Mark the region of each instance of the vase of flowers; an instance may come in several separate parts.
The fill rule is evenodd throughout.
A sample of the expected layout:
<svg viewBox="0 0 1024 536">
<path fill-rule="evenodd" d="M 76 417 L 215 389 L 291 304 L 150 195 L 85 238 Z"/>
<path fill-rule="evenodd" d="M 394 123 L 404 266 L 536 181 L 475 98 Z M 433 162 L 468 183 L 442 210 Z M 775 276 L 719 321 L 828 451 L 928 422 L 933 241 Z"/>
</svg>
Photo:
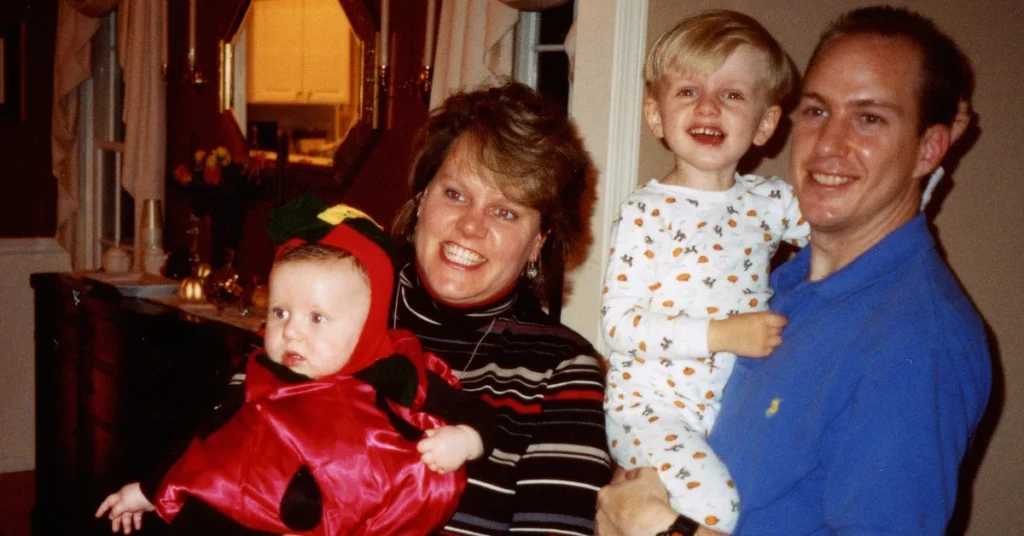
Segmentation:
<svg viewBox="0 0 1024 536">
<path fill-rule="evenodd" d="M 198 245 L 202 219 L 208 216 L 212 249 L 211 265 L 220 267 L 233 258 L 241 239 L 245 215 L 250 205 L 261 197 L 263 188 L 260 176 L 260 166 L 255 162 L 237 162 L 225 147 L 217 147 L 209 151 L 199 150 L 194 153 L 191 165 L 181 164 L 173 172 L 175 182 L 183 189 L 192 212 L 190 233 L 193 241 L 191 255 L 193 264 L 199 262 Z"/>
</svg>

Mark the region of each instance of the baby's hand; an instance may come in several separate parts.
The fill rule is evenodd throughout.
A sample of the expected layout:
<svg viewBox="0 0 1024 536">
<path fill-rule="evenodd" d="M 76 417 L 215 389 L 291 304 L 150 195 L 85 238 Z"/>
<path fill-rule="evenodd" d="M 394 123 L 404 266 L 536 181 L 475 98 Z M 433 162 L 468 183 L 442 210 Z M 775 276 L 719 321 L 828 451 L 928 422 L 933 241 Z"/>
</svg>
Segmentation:
<svg viewBox="0 0 1024 536">
<path fill-rule="evenodd" d="M 709 350 L 714 351 L 725 351 L 748 357 L 756 358 L 768 356 L 777 347 L 782 343 L 781 333 L 788 321 L 784 316 L 769 312 L 755 312 L 735 315 L 724 320 L 713 320 L 709 328 Z"/>
<path fill-rule="evenodd" d="M 441 474 L 459 469 L 466 461 L 478 458 L 483 454 L 483 446 L 481 436 L 472 428 L 465 425 L 443 426 L 425 431 L 426 437 L 417 444 L 417 449 L 422 455 L 421 460 L 432 470 Z"/>
<path fill-rule="evenodd" d="M 133 529 L 141 530 L 143 513 L 155 510 L 154 506 L 149 501 L 142 492 L 138 481 L 123 486 L 119 491 L 109 495 L 101 504 L 95 514 L 96 519 L 100 517 L 109 510 L 108 517 L 111 521 L 111 530 L 115 533 L 123 529 L 125 534 L 130 534 Z"/>
</svg>

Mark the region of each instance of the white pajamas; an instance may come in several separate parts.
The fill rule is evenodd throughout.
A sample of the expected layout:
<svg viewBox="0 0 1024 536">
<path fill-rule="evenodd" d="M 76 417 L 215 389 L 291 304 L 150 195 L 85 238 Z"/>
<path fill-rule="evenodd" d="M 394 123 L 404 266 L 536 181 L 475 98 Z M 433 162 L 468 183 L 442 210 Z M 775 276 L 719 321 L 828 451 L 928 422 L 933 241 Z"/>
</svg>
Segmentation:
<svg viewBox="0 0 1024 536">
<path fill-rule="evenodd" d="M 677 511 L 716 530 L 732 531 L 737 517 L 739 500 L 727 470 L 705 441 L 717 415 L 722 392 L 733 366 L 735 355 L 721 352 L 710 355 L 706 342 L 710 319 L 723 319 L 734 314 L 766 310 L 772 292 L 768 285 L 769 262 L 782 239 L 804 245 L 810 228 L 802 220 L 791 187 L 780 179 L 737 175 L 735 185 L 723 193 L 662 184 L 654 180 L 633 192 L 620 208 L 619 216 L 613 223 L 613 246 L 606 274 L 602 312 L 605 337 L 611 349 L 605 405 L 610 448 L 620 467 L 650 466 L 657 468 Z"/>
</svg>

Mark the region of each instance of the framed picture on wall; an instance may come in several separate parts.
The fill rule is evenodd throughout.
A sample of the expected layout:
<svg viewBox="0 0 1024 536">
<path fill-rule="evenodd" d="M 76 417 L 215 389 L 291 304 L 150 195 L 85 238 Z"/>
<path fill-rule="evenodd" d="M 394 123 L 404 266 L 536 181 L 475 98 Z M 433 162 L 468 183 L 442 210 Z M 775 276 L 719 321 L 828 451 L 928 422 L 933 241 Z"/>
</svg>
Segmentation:
<svg viewBox="0 0 1024 536">
<path fill-rule="evenodd" d="M 19 23 L 0 22 L 0 120 L 21 120 L 21 108 L 22 76 L 20 27 Z"/>
</svg>

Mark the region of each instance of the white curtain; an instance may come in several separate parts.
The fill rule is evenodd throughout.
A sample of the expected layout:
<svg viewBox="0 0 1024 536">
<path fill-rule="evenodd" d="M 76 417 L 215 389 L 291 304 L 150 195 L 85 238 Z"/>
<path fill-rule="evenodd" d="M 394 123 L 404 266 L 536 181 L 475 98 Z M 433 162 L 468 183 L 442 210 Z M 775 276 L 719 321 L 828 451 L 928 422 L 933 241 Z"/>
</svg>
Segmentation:
<svg viewBox="0 0 1024 536">
<path fill-rule="evenodd" d="M 430 107 L 435 108 L 451 94 L 463 90 L 470 90 L 484 84 L 492 83 L 499 77 L 512 75 L 515 46 L 514 31 L 519 15 L 518 10 L 498 0 L 443 0 L 437 37 L 438 44 L 435 54 Z"/>
<path fill-rule="evenodd" d="M 60 0 L 58 7 L 57 32 L 55 47 L 54 72 L 54 90 L 51 123 L 52 171 L 58 182 L 57 205 L 57 239 L 67 251 L 74 251 L 74 216 L 79 206 L 79 186 L 77 150 L 78 86 L 91 77 L 92 70 L 91 57 L 91 40 L 100 25 L 100 19 L 85 15 L 76 8 L 77 0 Z"/>
<path fill-rule="evenodd" d="M 122 0 L 119 9 L 117 55 L 122 68 L 124 87 L 123 120 L 125 125 L 125 137 L 121 179 L 123 187 L 133 196 L 135 203 L 135 228 L 138 229 L 144 199 L 160 200 L 163 204 L 165 179 L 166 133 L 165 87 L 162 73 L 164 32 L 165 32 L 163 3 L 152 0 Z M 136 233 L 135 266 L 139 266 L 141 253 L 140 233 Z"/>
</svg>

